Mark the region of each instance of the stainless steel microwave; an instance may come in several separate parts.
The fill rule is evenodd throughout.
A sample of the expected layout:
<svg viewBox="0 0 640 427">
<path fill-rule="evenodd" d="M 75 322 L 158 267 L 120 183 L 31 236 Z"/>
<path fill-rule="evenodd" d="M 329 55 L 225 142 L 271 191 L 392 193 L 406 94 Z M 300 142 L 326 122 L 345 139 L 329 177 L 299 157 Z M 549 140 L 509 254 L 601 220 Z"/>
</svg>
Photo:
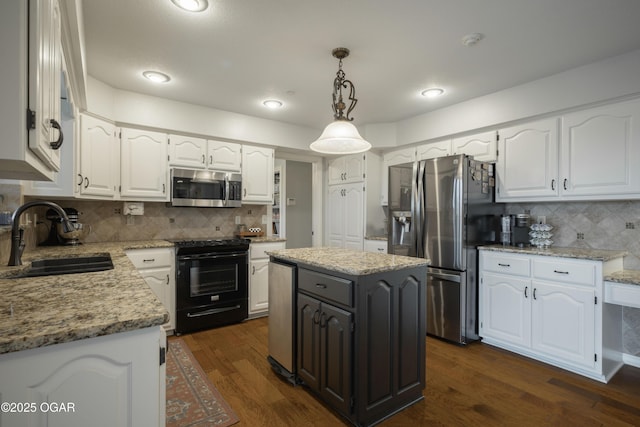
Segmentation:
<svg viewBox="0 0 640 427">
<path fill-rule="evenodd" d="M 199 207 L 241 207 L 242 182 L 240 173 L 187 169 L 172 168 L 171 171 L 171 205 L 176 206 Z"/>
</svg>

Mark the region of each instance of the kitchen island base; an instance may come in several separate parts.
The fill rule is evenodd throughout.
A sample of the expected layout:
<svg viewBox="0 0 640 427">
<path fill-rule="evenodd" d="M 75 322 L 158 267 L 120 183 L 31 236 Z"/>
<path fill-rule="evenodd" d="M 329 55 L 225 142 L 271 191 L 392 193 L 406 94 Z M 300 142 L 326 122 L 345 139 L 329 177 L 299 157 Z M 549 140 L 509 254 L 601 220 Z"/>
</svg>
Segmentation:
<svg viewBox="0 0 640 427">
<path fill-rule="evenodd" d="M 296 264 L 297 280 L 296 323 L 297 377 L 307 389 L 351 423 L 358 426 L 372 426 L 422 399 L 425 385 L 426 296 L 426 260 L 385 254 L 365 253 L 332 248 L 307 249 L 314 263 L 305 263 L 306 257 L 296 258 L 299 250 L 273 251 L 272 261 L 278 260 Z M 340 263 L 327 262 L 327 266 L 318 265 L 325 255 L 330 260 L 341 259 Z M 349 259 L 356 264 L 356 268 L 348 269 Z"/>
</svg>

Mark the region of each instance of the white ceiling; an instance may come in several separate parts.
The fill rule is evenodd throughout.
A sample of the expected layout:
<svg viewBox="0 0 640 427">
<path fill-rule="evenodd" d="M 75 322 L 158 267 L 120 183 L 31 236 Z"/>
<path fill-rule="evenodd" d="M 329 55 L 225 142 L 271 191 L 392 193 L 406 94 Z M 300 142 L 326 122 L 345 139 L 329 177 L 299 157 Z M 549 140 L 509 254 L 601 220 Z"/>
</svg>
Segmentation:
<svg viewBox="0 0 640 427">
<path fill-rule="evenodd" d="M 398 121 L 466 100 L 640 48 L 640 0 L 209 0 L 209 8 L 203 13 L 191 13 L 176 8 L 170 0 L 83 0 L 88 73 L 113 87 L 238 113 L 318 128 L 332 120 L 331 94 L 338 61 L 330 55 L 333 48 L 343 46 L 351 49 L 351 55 L 342 62 L 346 77 L 355 84 L 358 103 L 352 114 L 356 125 Z M 149 68 L 171 74 L 171 83 L 156 86 L 141 77 L 141 73 Z M 418 94 L 429 86 L 440 86 L 448 92 L 437 100 L 428 100 Z M 465 47 L 461 42 L 463 35 L 479 31 L 486 37 L 474 47 Z M 284 101 L 284 108 L 269 111 L 260 103 L 268 97 Z"/>
</svg>

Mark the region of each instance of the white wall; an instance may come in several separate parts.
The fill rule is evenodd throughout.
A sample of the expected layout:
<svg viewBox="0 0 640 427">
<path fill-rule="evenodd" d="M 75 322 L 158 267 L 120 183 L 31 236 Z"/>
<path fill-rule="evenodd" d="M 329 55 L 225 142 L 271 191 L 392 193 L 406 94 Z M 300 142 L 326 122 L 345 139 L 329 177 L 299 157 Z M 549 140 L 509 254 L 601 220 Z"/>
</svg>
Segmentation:
<svg viewBox="0 0 640 427">
<path fill-rule="evenodd" d="M 169 130 L 173 132 L 199 135 L 230 140 L 302 150 L 308 150 L 309 143 L 317 138 L 318 130 L 310 128 L 195 105 L 116 89 L 89 76 L 88 88 L 87 111 L 114 121 L 120 125 L 137 125 Z"/>
<path fill-rule="evenodd" d="M 408 119 L 396 123 L 396 146 L 400 146 L 488 128 L 494 128 L 498 125 L 615 99 L 640 95 L 640 50 L 632 52 L 576 68 L 545 78 L 480 97 Z M 389 133 L 385 137 L 389 139 Z"/>
</svg>

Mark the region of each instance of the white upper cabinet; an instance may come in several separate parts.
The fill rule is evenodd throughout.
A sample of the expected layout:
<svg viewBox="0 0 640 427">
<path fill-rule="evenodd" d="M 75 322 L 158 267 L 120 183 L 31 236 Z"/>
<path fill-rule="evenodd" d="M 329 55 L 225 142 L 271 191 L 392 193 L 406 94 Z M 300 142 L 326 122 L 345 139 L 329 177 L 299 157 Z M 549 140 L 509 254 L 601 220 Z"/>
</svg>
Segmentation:
<svg viewBox="0 0 640 427">
<path fill-rule="evenodd" d="M 451 142 L 451 148 L 452 154 L 466 154 L 472 156 L 475 160 L 487 162 L 495 162 L 497 158 L 497 131 L 490 131 L 488 132 L 461 137 L 453 138 Z"/>
<path fill-rule="evenodd" d="M 635 164 L 640 155 L 640 101 L 633 100 L 567 114 L 558 119 L 553 118 L 499 130 L 499 154 L 497 164 L 497 185 L 496 200 L 500 202 L 517 202 L 559 200 L 607 200 L 640 198 L 640 170 Z"/>
<path fill-rule="evenodd" d="M 214 140 L 208 140 L 208 168 L 212 170 L 231 171 L 235 171 L 240 172 L 241 169 L 242 153 L 241 145 L 236 143 L 226 142 Z"/>
<path fill-rule="evenodd" d="M 169 166 L 175 166 L 202 169 L 206 168 L 207 164 L 207 139 L 190 137 L 182 135 L 171 134 L 169 137 Z"/>
<path fill-rule="evenodd" d="M 62 68 L 60 39 L 61 35 L 60 13 L 57 0 L 0 1 L 0 50 L 2 57 L 0 64 L 0 92 L 2 96 L 0 103 L 0 126 L 2 130 L 2 140 L 0 144 L 0 178 L 34 180 L 53 180 L 53 172 L 60 170 L 60 143 L 64 140 L 59 128 L 61 124 L 60 109 L 60 86 Z"/>
<path fill-rule="evenodd" d="M 242 203 L 253 204 L 273 204 L 273 181 L 274 159 L 274 150 L 270 148 L 242 145 L 242 186 L 243 190 L 242 199 Z"/>
<path fill-rule="evenodd" d="M 560 173 L 560 192 L 563 197 L 574 199 L 609 199 L 640 198 L 640 170 L 637 163 L 640 158 L 640 101 L 635 100 L 564 115 L 562 119 L 562 135 Z"/>
<path fill-rule="evenodd" d="M 79 160 L 76 194 L 80 197 L 86 197 L 100 199 L 117 199 L 120 180 L 120 146 L 117 136 L 117 129 L 114 124 L 82 113 L 79 117 L 80 123 L 80 137 L 78 142 Z"/>
<path fill-rule="evenodd" d="M 181 135 L 170 135 L 169 154 L 169 166 L 184 167 L 198 169 L 207 169 L 221 171 L 229 171 L 240 172 L 241 166 L 241 144 L 213 140 L 209 140 Z"/>
<path fill-rule="evenodd" d="M 423 160 L 440 157 L 447 156 L 452 154 L 451 145 L 451 139 L 445 139 L 447 140 L 438 141 L 425 144 L 418 146 L 416 152 L 416 156 L 417 160 Z"/>
<path fill-rule="evenodd" d="M 498 157 L 496 167 L 497 180 L 496 189 L 496 202 L 513 201 L 543 200 L 557 197 L 558 193 L 558 122 L 557 118 L 553 118 L 502 129 L 499 130 Z"/>
<path fill-rule="evenodd" d="M 416 159 L 416 147 L 412 147 L 385 153 L 383 156 L 382 162 L 381 185 L 380 203 L 383 207 L 388 205 L 388 189 L 389 167 L 395 165 L 414 162 Z"/>
<path fill-rule="evenodd" d="M 132 200 L 169 201 L 168 155 L 168 138 L 166 134 L 158 132 L 126 128 L 120 128 L 121 152 L 121 198 Z"/>
<path fill-rule="evenodd" d="M 339 157 L 329 160 L 328 165 L 328 185 L 341 184 L 364 181 L 365 160 L 366 156 L 361 153 L 360 154 L 348 155 Z"/>
</svg>

